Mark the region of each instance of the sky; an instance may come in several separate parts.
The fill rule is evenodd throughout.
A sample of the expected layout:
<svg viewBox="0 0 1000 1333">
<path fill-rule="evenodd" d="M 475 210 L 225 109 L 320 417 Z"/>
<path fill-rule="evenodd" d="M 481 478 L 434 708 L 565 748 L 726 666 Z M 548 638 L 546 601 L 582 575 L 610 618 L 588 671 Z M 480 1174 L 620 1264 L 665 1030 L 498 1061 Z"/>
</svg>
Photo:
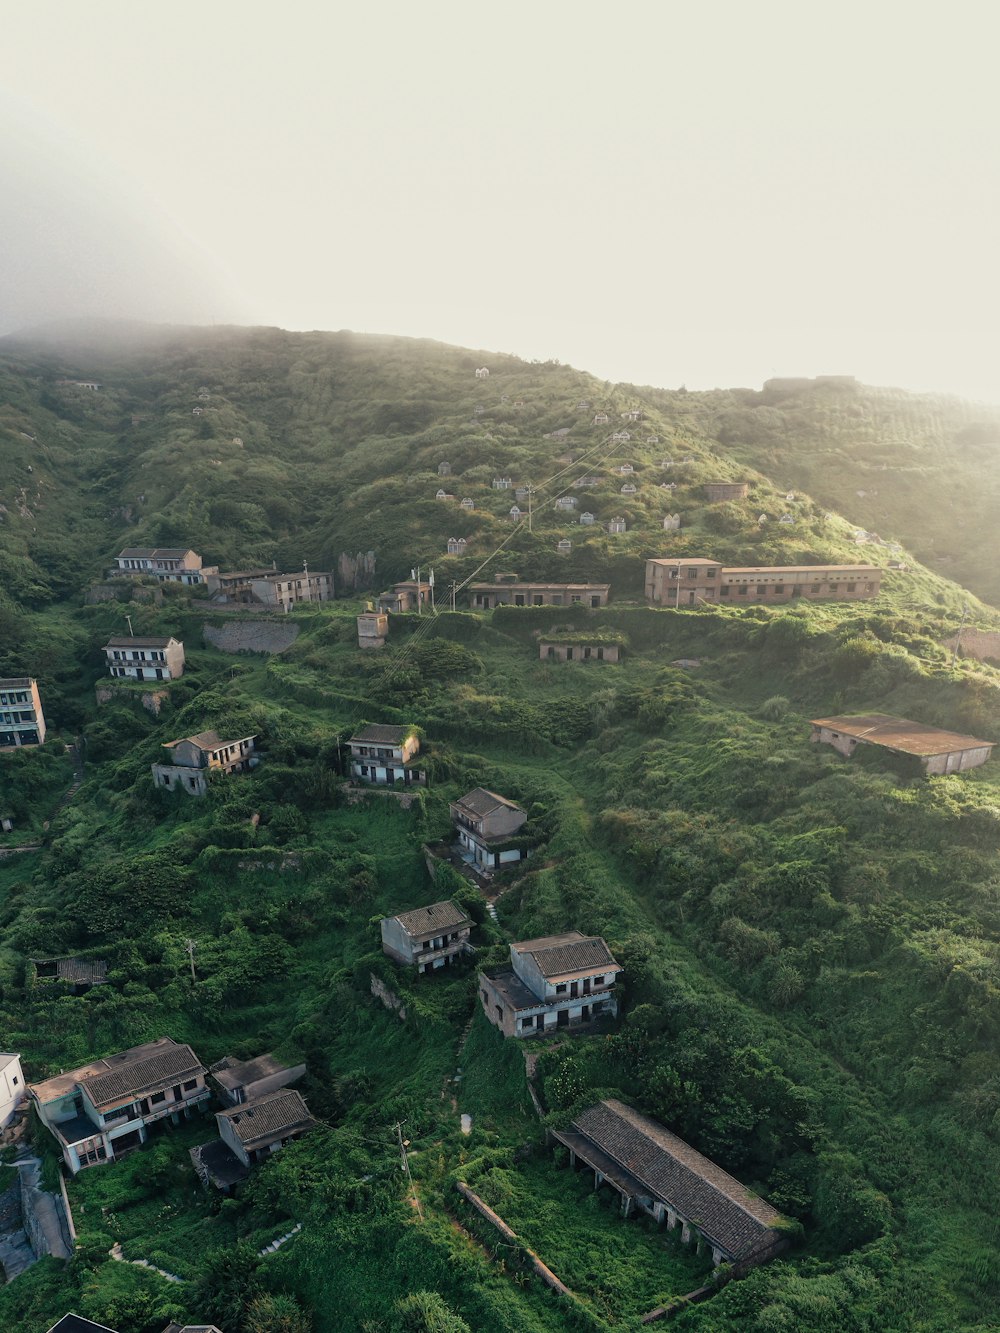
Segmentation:
<svg viewBox="0 0 1000 1333">
<path fill-rule="evenodd" d="M 0 91 L 0 332 L 54 317 L 96 315 L 405 334 L 572 364 L 606 378 L 673 387 L 758 386 L 771 375 L 855 374 L 860 380 L 1000 402 L 1000 362 L 993 347 L 1000 283 L 996 220 L 1000 211 L 1000 128 L 991 9 L 981 0 L 940 4 L 717 0 L 508 0 L 503 6 L 375 0 L 363 5 L 172 0 L 170 6 L 6 0 Z"/>
</svg>

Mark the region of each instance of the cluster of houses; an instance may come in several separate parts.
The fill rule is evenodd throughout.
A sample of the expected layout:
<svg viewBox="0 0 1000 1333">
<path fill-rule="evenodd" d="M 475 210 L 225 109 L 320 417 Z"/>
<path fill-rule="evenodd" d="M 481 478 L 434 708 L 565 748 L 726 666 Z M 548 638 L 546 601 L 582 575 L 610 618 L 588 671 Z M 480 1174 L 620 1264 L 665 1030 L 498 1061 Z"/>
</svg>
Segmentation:
<svg viewBox="0 0 1000 1333">
<path fill-rule="evenodd" d="M 305 1065 L 286 1065 L 269 1054 L 244 1062 L 228 1057 L 207 1068 L 188 1045 L 164 1036 L 24 1087 L 17 1101 L 27 1096 L 42 1125 L 51 1133 L 71 1174 L 118 1159 L 143 1146 L 162 1124 L 177 1125 L 206 1108 L 215 1095 L 223 1105 L 215 1114 L 219 1139 L 191 1151 L 200 1179 L 228 1191 L 246 1177 L 254 1164 L 307 1132 L 316 1124 L 300 1094 L 289 1086 L 305 1073 Z M 18 1056 L 0 1056 L 0 1063 L 20 1074 Z"/>
<path fill-rule="evenodd" d="M 224 572 L 216 566 L 205 566 L 200 555 L 189 548 L 147 548 L 133 547 L 122 550 L 116 558 L 116 567 L 109 573 L 114 577 L 152 577 L 161 581 L 205 586 L 216 603 L 270 608 L 287 612 L 299 604 L 330 601 L 334 594 L 334 575 L 329 572 L 310 572 L 305 561 L 301 572 L 283 573 L 274 568 Z"/>
</svg>

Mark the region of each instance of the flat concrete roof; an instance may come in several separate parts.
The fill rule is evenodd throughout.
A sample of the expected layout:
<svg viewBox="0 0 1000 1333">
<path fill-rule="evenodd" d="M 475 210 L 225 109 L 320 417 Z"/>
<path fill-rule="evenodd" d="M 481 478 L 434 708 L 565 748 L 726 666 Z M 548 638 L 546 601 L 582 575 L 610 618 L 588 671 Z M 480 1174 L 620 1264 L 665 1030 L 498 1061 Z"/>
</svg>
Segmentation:
<svg viewBox="0 0 1000 1333">
<path fill-rule="evenodd" d="M 893 750 L 922 757 L 926 757 L 972 749 L 992 748 L 996 743 L 890 715 L 873 713 L 860 715 L 844 715 L 812 720 L 811 726 L 824 728 Z"/>
</svg>

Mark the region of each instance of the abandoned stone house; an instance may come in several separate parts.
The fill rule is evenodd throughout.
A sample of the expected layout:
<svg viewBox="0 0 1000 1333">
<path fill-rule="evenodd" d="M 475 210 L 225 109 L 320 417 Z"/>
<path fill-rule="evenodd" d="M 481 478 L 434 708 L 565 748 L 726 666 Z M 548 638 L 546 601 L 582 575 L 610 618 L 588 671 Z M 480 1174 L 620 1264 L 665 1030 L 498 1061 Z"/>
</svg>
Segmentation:
<svg viewBox="0 0 1000 1333">
<path fill-rule="evenodd" d="M 813 565 L 758 567 L 723 567 L 720 562 L 698 557 L 653 558 L 646 561 L 645 596 L 652 603 L 676 607 L 703 604 L 743 604 L 755 602 L 783 603 L 795 600 L 858 600 L 874 598 L 879 593 L 882 570 L 870 565 Z"/>
<path fill-rule="evenodd" d="M 171 752 L 172 763 L 152 764 L 152 771 L 155 785 L 172 790 L 179 788 L 188 794 L 200 796 L 206 794 L 209 776 L 216 773 L 230 774 L 247 771 L 257 764 L 254 743 L 255 737 L 251 736 L 225 741 L 214 731 L 208 731 L 165 743 L 163 748 Z"/>
<path fill-rule="evenodd" d="M 539 641 L 539 659 L 552 661 L 609 662 L 615 663 L 620 660 L 621 644 L 616 642 L 587 641 L 583 636 L 564 638 L 543 635 Z"/>
<path fill-rule="evenodd" d="M 150 1126 L 167 1118 L 175 1125 L 201 1107 L 212 1095 L 205 1081 L 206 1070 L 188 1045 L 163 1037 L 28 1086 L 28 1091 L 40 1119 L 57 1140 L 63 1159 L 72 1173 L 117 1158 L 147 1142 Z"/>
<path fill-rule="evenodd" d="M 527 813 L 517 804 L 487 789 L 477 787 L 460 799 L 450 803 L 450 813 L 458 838 L 459 849 L 463 859 L 478 869 L 488 871 L 519 861 L 530 854 L 529 849 L 517 835 L 527 820 Z"/>
<path fill-rule="evenodd" d="M 229 1106 L 237 1106 L 253 1101 L 287 1086 L 305 1075 L 306 1064 L 286 1065 L 272 1054 L 268 1053 L 249 1060 L 239 1061 L 227 1056 L 210 1066 L 209 1074 L 216 1085 L 221 1099 Z"/>
<path fill-rule="evenodd" d="M 716 482 L 706 484 L 704 488 L 708 502 L 713 503 L 746 498 L 749 490 L 749 482 Z"/>
<path fill-rule="evenodd" d="M 489 609 L 503 605 L 523 606 L 540 605 L 558 606 L 580 604 L 596 608 L 607 604 L 610 590 L 610 584 L 537 583 L 521 582 L 513 578 L 509 580 L 498 579 L 494 582 L 470 583 L 469 588 L 470 604 L 476 609 Z"/>
<path fill-rule="evenodd" d="M 204 567 L 202 557 L 189 548 L 124 548 L 116 558 L 117 569 L 113 572 L 118 575 L 142 575 L 154 577 L 164 581 L 172 581 L 192 585 L 205 583 L 209 574 L 218 572 L 217 567 Z"/>
<path fill-rule="evenodd" d="M 349 753 L 349 772 L 353 779 L 380 785 L 427 785 L 427 768 L 413 758 L 420 752 L 420 739 L 413 726 L 372 724 L 353 735 L 346 742 Z"/>
<path fill-rule="evenodd" d="M 577 1026 L 618 1014 L 614 987 L 620 968 L 602 937 L 586 936 L 574 929 L 562 934 L 510 944 L 510 968 L 490 968 L 479 973 L 480 1000 L 488 1020 L 507 1037 L 523 1037 Z"/>
<path fill-rule="evenodd" d="M 309 571 L 306 565 L 301 572 L 283 573 L 275 570 L 257 569 L 209 574 L 206 581 L 215 601 L 222 603 L 234 602 L 245 605 L 267 607 L 287 613 L 295 606 L 304 603 L 318 603 L 332 600 L 335 591 L 333 574 L 326 571 Z"/>
<path fill-rule="evenodd" d="M 91 959 L 72 956 L 46 959 L 36 958 L 28 960 L 33 973 L 30 980 L 39 984 L 54 983 L 63 983 L 76 995 L 84 994 L 94 986 L 108 983 L 107 962 L 103 959 Z"/>
<path fill-rule="evenodd" d="M 46 725 L 36 678 L 24 677 L 0 678 L 0 750 L 43 744 L 46 736 Z"/>
<path fill-rule="evenodd" d="M 216 1113 L 216 1120 L 222 1142 L 245 1169 L 290 1143 L 300 1138 L 318 1123 L 309 1112 L 306 1103 L 298 1091 L 286 1087 L 266 1094 L 252 1101 L 236 1105 Z"/>
<path fill-rule="evenodd" d="M 991 756 L 995 743 L 916 722 L 880 713 L 844 715 L 812 720 L 811 742 L 828 744 L 847 757 L 851 757 L 859 746 L 876 746 L 895 754 L 912 756 L 928 775 L 939 775 L 965 771 L 986 763 Z"/>
<path fill-rule="evenodd" d="M 388 615 L 383 612 L 376 612 L 372 611 L 360 614 L 357 619 L 358 644 L 361 649 L 384 647 L 388 632 Z"/>
<path fill-rule="evenodd" d="M 715 1267 L 728 1262 L 741 1272 L 777 1256 L 787 1248 L 786 1220 L 777 1210 L 661 1124 L 616 1099 L 606 1099 L 578 1114 L 566 1130 L 548 1130 L 550 1138 L 568 1149 L 571 1167 L 581 1163 L 595 1173 L 595 1188 L 606 1183 L 619 1192 L 626 1217 L 637 1208 L 672 1229 L 680 1223 L 682 1242 L 710 1246 Z"/>
<path fill-rule="evenodd" d="M 170 680 L 179 678 L 183 673 L 185 661 L 184 644 L 172 637 L 154 637 L 118 636 L 110 638 L 104 649 L 111 677 L 140 680 Z"/>
<path fill-rule="evenodd" d="M 447 900 L 382 919 L 380 926 L 383 953 L 403 966 L 416 966 L 419 975 L 449 965 L 467 949 L 473 923 L 467 913 L 453 901 Z"/>
</svg>

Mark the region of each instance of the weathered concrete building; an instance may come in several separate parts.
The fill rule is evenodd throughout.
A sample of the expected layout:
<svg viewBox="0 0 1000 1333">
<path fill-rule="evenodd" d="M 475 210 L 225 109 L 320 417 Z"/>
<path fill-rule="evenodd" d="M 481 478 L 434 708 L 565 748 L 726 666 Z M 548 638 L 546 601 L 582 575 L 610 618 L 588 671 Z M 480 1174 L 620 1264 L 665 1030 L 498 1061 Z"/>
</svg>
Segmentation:
<svg viewBox="0 0 1000 1333">
<path fill-rule="evenodd" d="M 206 1070 L 189 1046 L 164 1037 L 27 1086 L 39 1117 L 56 1139 L 67 1166 L 73 1174 L 86 1167 L 113 1160 L 147 1141 L 149 1124 L 169 1117 L 175 1124 L 206 1102 L 211 1094 L 205 1082 Z"/>
<path fill-rule="evenodd" d="M 522 941 L 510 945 L 510 968 L 494 968 L 479 973 L 480 1000 L 487 1018 L 506 1036 L 523 1037 L 579 1026 L 601 1017 L 614 1017 L 618 1009 L 613 987 L 620 969 L 603 939 L 574 930 L 558 935 Z"/>
<path fill-rule="evenodd" d="M 402 613 L 416 611 L 430 605 L 432 588 L 428 581 L 411 579 L 398 582 L 392 589 L 381 594 L 378 599 L 378 610 L 387 613 Z"/>
<path fill-rule="evenodd" d="M 191 585 L 207 583 L 208 575 L 218 573 L 217 567 L 204 567 L 202 557 L 189 548 L 124 548 L 116 558 L 116 574 L 120 576 L 144 576 Z"/>
<path fill-rule="evenodd" d="M 0 678 L 0 750 L 20 747 L 41 745 L 45 741 L 46 727 L 37 682 L 34 678 L 18 677 L 14 678 Z"/>
<path fill-rule="evenodd" d="M 221 1098 L 227 1105 L 235 1106 L 250 1102 L 292 1084 L 305 1074 L 306 1066 L 303 1062 L 292 1066 L 286 1065 L 270 1053 L 249 1060 L 238 1061 L 228 1056 L 210 1066 L 209 1074 L 217 1085 Z"/>
<path fill-rule="evenodd" d="M 661 1124 L 616 1099 L 606 1099 L 578 1115 L 564 1131 L 549 1130 L 550 1137 L 569 1150 L 571 1166 L 582 1163 L 595 1173 L 595 1185 L 610 1184 L 621 1196 L 625 1216 L 637 1208 L 671 1228 L 681 1224 L 681 1241 L 709 1245 L 715 1266 L 730 1262 L 741 1272 L 775 1257 L 787 1248 L 786 1220 L 777 1210 Z"/>
<path fill-rule="evenodd" d="M 249 1102 L 240 1104 L 215 1114 L 221 1140 L 243 1166 L 247 1168 L 307 1133 L 318 1123 L 309 1112 L 304 1099 L 295 1089 L 283 1088 Z"/>
<path fill-rule="evenodd" d="M 559 637 L 543 635 L 539 642 L 539 659 L 563 662 L 570 661 L 593 662 L 616 662 L 620 660 L 621 646 L 620 642 L 593 640 L 588 641 L 585 636 Z"/>
<path fill-rule="evenodd" d="M 110 638 L 104 649 L 110 673 L 113 677 L 140 680 L 169 680 L 179 678 L 183 673 L 185 662 L 184 644 L 172 637 L 154 637 L 119 636 Z"/>
<path fill-rule="evenodd" d="M 449 965 L 466 950 L 473 923 L 467 913 L 453 901 L 447 900 L 382 919 L 380 926 L 383 952 L 402 966 L 415 966 L 419 974 Z"/>
<path fill-rule="evenodd" d="M 26 1087 L 20 1061 L 20 1055 L 12 1052 L 0 1052 L 0 1130 L 5 1129 L 10 1123 L 26 1095 Z"/>
<path fill-rule="evenodd" d="M 371 724 L 347 740 L 351 778 L 380 785 L 391 785 L 398 782 L 404 785 L 427 785 L 427 769 L 413 760 L 420 750 L 420 740 L 414 726 Z"/>
<path fill-rule="evenodd" d="M 388 633 L 388 614 L 384 612 L 367 612 L 357 616 L 358 646 L 363 649 L 384 647 Z"/>
<path fill-rule="evenodd" d="M 503 605 L 523 606 L 540 605 L 564 606 L 579 604 L 597 608 L 607 604 L 610 591 L 610 584 L 590 584 L 522 582 L 514 579 L 499 579 L 493 582 L 476 582 L 469 585 L 470 604 L 476 609 L 489 609 Z"/>
<path fill-rule="evenodd" d="M 873 598 L 879 594 L 882 569 L 872 565 L 813 565 L 754 567 L 724 567 L 720 562 L 700 557 L 653 558 L 646 562 L 645 593 L 648 600 L 656 604 L 679 607 L 703 604 L 744 604 L 754 602 L 784 603 L 796 600 L 860 600 Z"/>
<path fill-rule="evenodd" d="M 208 731 L 163 744 L 174 760 L 169 764 L 155 764 L 151 766 L 156 786 L 172 790 L 178 787 L 187 793 L 200 796 L 206 794 L 209 775 L 213 773 L 229 774 L 247 771 L 257 763 L 254 751 L 254 735 L 227 741 L 223 740 L 216 731 Z"/>
<path fill-rule="evenodd" d="M 813 720 L 811 740 L 815 743 L 828 744 L 847 757 L 854 755 L 858 746 L 873 745 L 894 753 L 914 757 L 927 774 L 938 775 L 964 771 L 982 765 L 990 759 L 995 743 L 880 713 L 844 715 Z"/>
<path fill-rule="evenodd" d="M 527 813 L 518 805 L 484 788 L 477 788 L 449 806 L 463 858 L 481 870 L 490 870 L 519 861 L 529 855 L 529 850 L 518 841 L 515 845 L 510 845 L 527 820 Z"/>
</svg>

